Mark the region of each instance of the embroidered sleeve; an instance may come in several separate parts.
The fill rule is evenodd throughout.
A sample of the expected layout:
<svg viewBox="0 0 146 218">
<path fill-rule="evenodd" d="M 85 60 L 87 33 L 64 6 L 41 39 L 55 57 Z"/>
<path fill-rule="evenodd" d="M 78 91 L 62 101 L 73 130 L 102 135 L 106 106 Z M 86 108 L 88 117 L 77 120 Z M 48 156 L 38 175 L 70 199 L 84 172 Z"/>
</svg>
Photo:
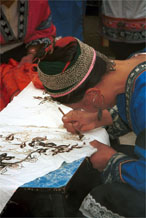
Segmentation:
<svg viewBox="0 0 146 218">
<path fill-rule="evenodd" d="M 112 157 L 109 161 L 106 167 L 102 173 L 102 177 L 103 181 L 106 185 L 106 183 L 121 182 L 119 183 L 124 182 L 121 177 L 121 167 L 120 169 L 121 162 L 124 162 L 129 160 L 129 157 L 126 155 L 122 153 L 117 153 L 112 156 Z"/>
<path fill-rule="evenodd" d="M 128 127 L 128 126 L 121 118 L 118 112 L 118 111 L 117 107 L 115 107 L 109 110 L 109 111 L 112 117 L 113 123 L 111 126 L 106 127 L 106 129 L 111 139 L 114 139 L 118 137 L 126 134 L 132 130 Z"/>
<path fill-rule="evenodd" d="M 49 46 L 51 44 L 51 40 L 47 37 L 43 38 L 41 38 L 34 40 L 33 40 L 25 45 L 27 46 L 25 47 L 28 47 L 32 45 L 43 44 L 45 45 L 45 48 Z M 48 18 L 40 24 L 37 28 L 38 31 L 44 30 L 51 27 L 52 23 L 52 16 L 50 16 L 52 15 L 48 16 Z"/>
<path fill-rule="evenodd" d="M 123 180 L 132 186 L 136 189 L 141 191 L 145 191 L 146 187 L 146 142 L 145 144 L 146 138 L 146 129 L 143 129 L 138 135 L 136 139 L 136 143 L 134 151 L 137 156 L 137 160 L 132 162 L 122 163 L 121 166 L 122 176 Z"/>
<path fill-rule="evenodd" d="M 42 38 L 34 40 L 33 40 L 30 42 L 26 44 L 26 48 L 30 46 L 32 46 L 40 44 L 44 44 L 45 48 L 49 46 L 51 44 L 51 40 L 48 38 Z"/>
<path fill-rule="evenodd" d="M 146 130 L 143 130 L 138 136 L 136 140 L 135 150 L 135 154 L 138 158 L 134 159 L 122 153 L 117 153 L 112 156 L 102 174 L 103 183 L 104 183 L 123 182 L 127 183 L 137 190 L 144 191 L 145 191 L 146 185 L 145 175 L 146 163 L 145 158 L 146 160 L 145 140 Z"/>
<path fill-rule="evenodd" d="M 48 17 L 45 21 L 41 21 L 43 22 L 37 27 L 37 30 L 41 30 L 46 29 L 51 27 L 52 23 L 52 16 L 51 15 L 49 16 Z"/>
<path fill-rule="evenodd" d="M 44 44 L 46 49 L 49 46 L 54 45 L 54 40 L 56 36 L 56 28 L 52 21 L 52 16 L 48 0 L 39 1 L 35 1 L 31 0 L 33 1 L 29 1 L 29 7 L 31 12 L 32 13 L 28 14 L 28 23 L 27 28 L 32 28 L 30 29 L 31 30 L 27 29 L 27 33 L 24 41 L 26 45 L 26 47 L 38 45 L 36 44 Z M 41 11 L 40 9 L 41 7 Z"/>
</svg>

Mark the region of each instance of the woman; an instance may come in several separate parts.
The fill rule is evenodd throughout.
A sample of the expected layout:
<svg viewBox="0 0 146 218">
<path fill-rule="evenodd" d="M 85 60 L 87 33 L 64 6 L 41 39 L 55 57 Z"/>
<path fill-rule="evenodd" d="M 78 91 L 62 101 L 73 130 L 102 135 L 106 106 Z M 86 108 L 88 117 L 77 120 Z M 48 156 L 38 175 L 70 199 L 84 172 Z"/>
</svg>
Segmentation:
<svg viewBox="0 0 146 218">
<path fill-rule="evenodd" d="M 119 215 L 127 217 L 143 217 L 145 208 L 144 202 L 145 194 L 145 144 L 144 140 L 145 136 L 145 108 L 145 86 L 146 64 L 145 60 L 146 54 L 140 53 L 124 61 L 115 60 L 115 61 L 110 60 L 105 56 L 79 40 L 72 37 L 66 37 L 58 41 L 52 55 L 47 55 L 38 65 L 39 76 L 45 88 L 53 99 L 73 108 L 72 111 L 63 116 L 64 127 L 70 132 L 74 134 L 78 131 L 83 132 L 88 131 L 101 126 L 109 126 L 107 130 L 111 137 L 117 137 L 133 130 L 137 136 L 135 147 L 118 145 L 113 148 L 97 141 L 92 141 L 91 145 L 97 148 L 97 152 L 90 157 L 91 165 L 99 172 L 102 180 L 101 184 L 96 187 L 86 196 L 81 205 L 80 209 L 85 216 L 90 217 L 118 217 Z M 108 110 L 117 104 L 118 111 Z"/>
</svg>

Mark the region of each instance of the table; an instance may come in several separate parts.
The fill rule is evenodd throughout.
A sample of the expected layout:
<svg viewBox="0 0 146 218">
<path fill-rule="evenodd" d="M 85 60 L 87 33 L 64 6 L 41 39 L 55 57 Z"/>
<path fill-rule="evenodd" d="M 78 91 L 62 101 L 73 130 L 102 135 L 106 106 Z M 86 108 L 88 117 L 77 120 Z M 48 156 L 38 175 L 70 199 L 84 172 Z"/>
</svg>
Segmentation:
<svg viewBox="0 0 146 218">
<path fill-rule="evenodd" d="M 25 216 L 24 212 L 24 208 L 27 208 L 27 212 L 26 217 L 70 217 L 74 216 L 77 212 L 80 204 L 83 199 L 91 189 L 97 185 L 99 181 L 98 172 L 92 168 L 89 162 L 88 158 L 82 158 L 69 164 L 64 163 L 60 168 L 55 171 L 49 173 L 42 177 L 38 178 L 31 182 L 27 183 L 20 187 L 12 197 L 3 211 L 1 217 L 6 217 L 15 216 L 20 217 Z M 15 212 L 10 202 L 18 204 Z M 22 208 L 22 212 L 17 210 Z"/>
<path fill-rule="evenodd" d="M 33 156 L 17 166 L 13 165 L 15 167 L 6 167 L 1 171 L 0 180 L 0 195 L 2 196 L 0 201 L 1 211 L 10 199 L 20 200 L 19 194 L 23 192 L 27 192 L 25 202 L 29 199 L 30 192 L 35 193 L 38 189 L 40 193 L 46 193 L 46 191 L 54 194 L 50 196 L 61 196 L 57 198 L 55 197 L 49 202 L 58 202 L 56 199 L 60 198 L 59 202 L 64 202 L 68 193 L 72 193 L 79 189 L 76 187 L 83 187 L 84 181 L 84 174 L 86 175 L 87 179 L 86 183 L 87 187 L 84 192 L 83 195 L 88 191 L 88 187 L 87 182 L 90 177 L 88 177 L 86 170 L 88 163 L 86 158 L 92 155 L 97 150 L 90 145 L 89 142 L 96 139 L 106 144 L 109 144 L 109 139 L 105 129 L 101 128 L 98 129 L 85 134 L 82 140 L 79 140 L 78 136 L 70 134 L 63 128 L 61 119 L 62 115 L 58 109 L 58 103 L 53 101 L 41 90 L 36 89 L 31 82 L 0 114 L 1 121 L 0 126 L 1 135 L 0 140 L 1 145 L 0 146 L 1 150 L 0 154 L 8 151 L 9 155 L 13 155 L 18 160 L 22 159 L 35 148 L 36 150 L 40 149 L 40 144 L 36 144 L 32 147 L 32 139 L 41 138 L 41 143 L 55 142 L 58 147 L 61 143 L 67 145 L 69 149 L 73 146 L 76 147 L 69 152 L 60 153 L 53 156 L 53 150 L 46 149 L 45 153 L 33 153 Z M 59 105 L 65 113 L 71 109 L 59 103 Z M 56 214 L 61 213 L 62 210 L 56 210 L 52 213 Z M 7 140 L 9 136 L 13 136 L 13 140 Z M 61 203 L 56 203 L 58 206 L 60 208 Z M 24 146 L 25 142 L 25 146 L 22 150 L 22 143 Z M 56 180 L 52 179 L 53 177 L 58 179 Z M 58 214 L 62 216 L 64 214 Z M 50 177 L 52 181 L 50 182 Z"/>
</svg>

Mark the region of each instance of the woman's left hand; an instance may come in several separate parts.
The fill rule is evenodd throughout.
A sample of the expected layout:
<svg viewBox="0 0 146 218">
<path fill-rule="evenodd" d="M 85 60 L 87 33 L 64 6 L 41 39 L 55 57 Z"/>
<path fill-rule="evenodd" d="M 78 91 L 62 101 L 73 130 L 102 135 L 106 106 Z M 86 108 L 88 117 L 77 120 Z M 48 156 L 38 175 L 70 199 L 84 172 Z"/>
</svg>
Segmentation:
<svg viewBox="0 0 146 218">
<path fill-rule="evenodd" d="M 98 149 L 97 152 L 93 154 L 90 158 L 90 160 L 94 168 L 98 169 L 100 172 L 103 171 L 111 157 L 116 153 L 118 152 L 112 148 L 111 147 L 100 142 L 96 140 L 93 141 L 89 143 L 94 147 Z"/>
<path fill-rule="evenodd" d="M 29 54 L 25 56 L 24 56 L 21 60 L 18 65 L 18 68 L 22 66 L 23 64 L 28 63 L 32 64 L 33 62 L 34 55 L 33 54 Z"/>
</svg>

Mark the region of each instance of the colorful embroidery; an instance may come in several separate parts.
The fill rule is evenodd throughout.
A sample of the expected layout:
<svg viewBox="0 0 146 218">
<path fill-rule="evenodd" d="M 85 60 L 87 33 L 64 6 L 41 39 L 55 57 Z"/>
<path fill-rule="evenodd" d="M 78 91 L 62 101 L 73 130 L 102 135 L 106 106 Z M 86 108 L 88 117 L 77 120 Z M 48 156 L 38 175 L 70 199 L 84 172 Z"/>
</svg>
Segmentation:
<svg viewBox="0 0 146 218">
<path fill-rule="evenodd" d="M 109 109 L 109 111 L 112 117 L 113 123 L 113 125 L 107 127 L 106 129 L 108 133 L 109 134 L 111 139 L 113 139 L 118 138 L 118 137 L 126 134 L 131 131 L 131 130 L 127 124 L 123 121 L 119 114 L 117 106 L 113 107 L 115 108 Z"/>
<path fill-rule="evenodd" d="M 28 1 L 23 0 L 19 0 L 18 3 L 18 10 L 19 14 L 18 23 L 18 39 L 21 40 L 23 39 L 26 33 L 27 24 L 28 10 Z"/>
<path fill-rule="evenodd" d="M 146 39 L 146 26 L 145 19 L 136 19 L 132 20 L 128 19 L 114 18 L 106 16 L 102 16 L 103 27 L 102 25 L 102 27 L 103 35 L 110 40 L 115 41 L 127 42 L 138 43 L 144 43 Z"/>
<path fill-rule="evenodd" d="M 17 40 L 10 25 L 9 24 L 8 20 L 7 19 L 3 12 L 2 8 L 1 10 L 0 23 L 0 30 L 3 36 L 5 41 L 8 42 L 15 41 L 16 39 L 18 43 L 18 41 L 23 39 L 26 33 L 27 20 L 28 8 L 28 1 L 23 0 L 19 0 L 21 1 L 18 1 L 18 13 L 19 11 L 18 19 L 18 40 Z"/>
<path fill-rule="evenodd" d="M 126 90 L 125 94 L 126 98 L 126 112 L 128 123 L 132 130 L 132 126 L 130 114 L 130 106 L 131 98 L 133 91 L 133 85 L 135 84 L 135 80 L 138 76 L 139 75 L 146 69 L 146 62 L 142 62 L 144 63 L 141 63 L 137 66 L 134 68 L 134 70 L 129 74 L 126 85 Z"/>
<path fill-rule="evenodd" d="M 14 40 L 16 40 L 16 39 L 12 30 L 9 24 L 5 15 L 4 14 L 2 9 L 0 9 L 1 10 L 0 13 L 0 30 L 6 42 L 10 42 Z"/>
<path fill-rule="evenodd" d="M 126 157 L 128 156 L 124 154 L 119 152 L 119 153 L 114 154 L 110 160 L 109 161 L 106 167 L 102 173 L 102 177 L 104 185 L 105 184 L 110 183 L 110 184 L 114 182 L 118 182 L 120 183 L 122 182 L 121 179 L 119 172 L 119 165 L 121 161 L 123 162 L 128 160 L 129 158 L 130 157 Z"/>
<path fill-rule="evenodd" d="M 34 45 L 43 44 L 44 42 L 44 47 L 46 48 L 51 44 L 51 40 L 48 38 L 39 38 L 41 39 L 37 39 L 30 42 L 26 44 L 26 48 L 32 45 Z"/>
</svg>

